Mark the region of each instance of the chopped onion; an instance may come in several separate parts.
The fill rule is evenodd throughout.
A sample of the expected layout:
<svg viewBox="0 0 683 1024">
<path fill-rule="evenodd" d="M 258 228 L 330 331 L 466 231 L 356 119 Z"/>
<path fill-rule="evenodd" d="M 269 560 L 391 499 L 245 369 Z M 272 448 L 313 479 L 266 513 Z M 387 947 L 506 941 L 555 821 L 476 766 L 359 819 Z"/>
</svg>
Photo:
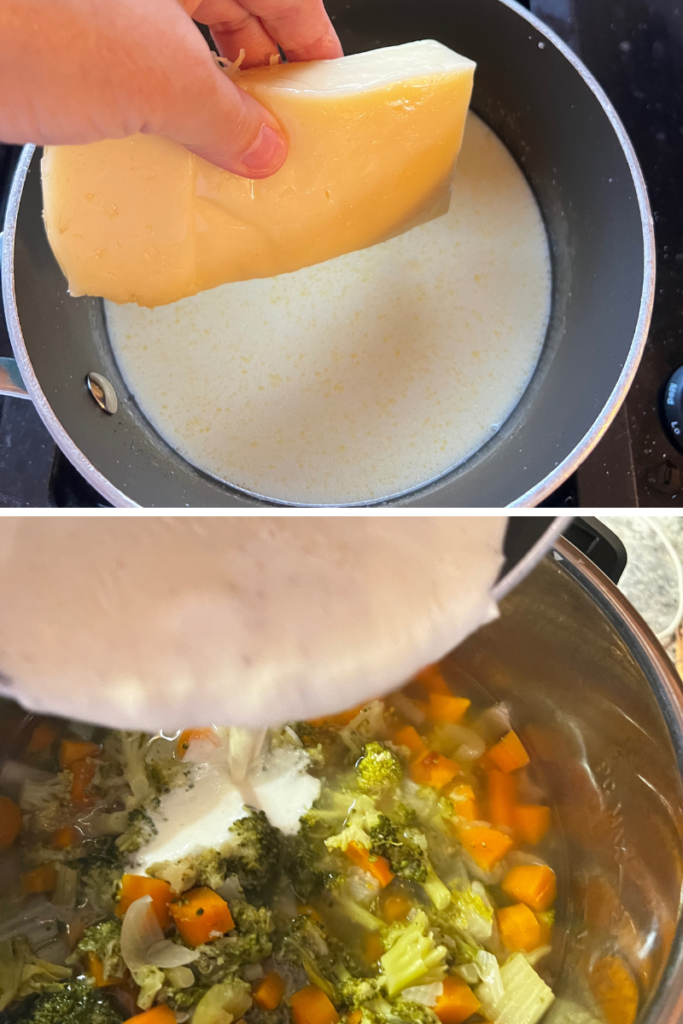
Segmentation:
<svg viewBox="0 0 683 1024">
<path fill-rule="evenodd" d="M 480 715 L 476 723 L 478 728 L 489 744 L 497 741 L 501 736 L 510 731 L 511 727 L 510 712 L 507 703 L 503 702 L 489 708 Z"/>
<path fill-rule="evenodd" d="M 126 965 L 133 975 L 145 966 L 151 965 L 163 968 L 172 968 L 182 966 L 196 960 L 199 955 L 197 951 L 188 949 L 165 939 L 154 912 L 151 896 L 146 895 L 133 902 L 128 908 L 124 917 L 121 933 L 121 952 Z"/>
<path fill-rule="evenodd" d="M 504 988 L 497 959 L 493 954 L 484 950 L 480 950 L 476 957 L 476 965 L 481 981 L 485 983 L 489 986 L 488 990 L 492 999 L 496 1001 L 503 998 L 504 992 Z"/>
<path fill-rule="evenodd" d="M 195 978 L 194 974 L 190 968 L 186 966 L 181 965 L 176 967 L 171 968 L 166 971 L 166 975 L 168 979 L 175 988 L 184 989 L 191 987 L 195 982 Z"/>
<path fill-rule="evenodd" d="M 243 973 L 245 980 L 251 982 L 259 979 L 263 977 L 264 973 L 262 966 L 257 963 L 248 965 L 244 968 Z"/>
<path fill-rule="evenodd" d="M 548 945 L 539 947 L 530 953 L 523 954 L 529 964 L 533 967 L 542 959 L 550 953 L 552 952 L 552 947 Z"/>
<path fill-rule="evenodd" d="M 139 970 L 148 963 L 147 955 L 150 948 L 165 939 L 154 912 L 151 896 L 146 895 L 131 903 L 124 916 L 121 934 L 121 946 L 122 956 L 128 968 L 133 974 Z"/>
<path fill-rule="evenodd" d="M 548 866 L 546 861 L 534 854 L 522 851 L 512 851 L 506 855 L 506 861 L 510 866 L 525 865 Z"/>
<path fill-rule="evenodd" d="M 475 963 L 474 962 L 470 962 L 455 967 L 455 971 L 468 985 L 473 985 L 479 982 L 480 978 L 479 972 Z"/>
<path fill-rule="evenodd" d="M 147 962 L 163 969 L 177 969 L 199 958 L 199 953 L 195 950 L 191 950 L 168 939 L 163 939 L 162 941 L 154 944 L 147 952 Z"/>
<path fill-rule="evenodd" d="M 420 726 L 426 721 L 426 714 L 411 700 L 401 693 L 392 694 L 391 703 L 409 722 L 415 726 Z"/>
<path fill-rule="evenodd" d="M 439 997 L 443 994 L 443 982 L 436 982 L 430 984 L 415 986 L 404 989 L 401 993 L 401 998 L 429 1007 L 435 1006 Z"/>
</svg>

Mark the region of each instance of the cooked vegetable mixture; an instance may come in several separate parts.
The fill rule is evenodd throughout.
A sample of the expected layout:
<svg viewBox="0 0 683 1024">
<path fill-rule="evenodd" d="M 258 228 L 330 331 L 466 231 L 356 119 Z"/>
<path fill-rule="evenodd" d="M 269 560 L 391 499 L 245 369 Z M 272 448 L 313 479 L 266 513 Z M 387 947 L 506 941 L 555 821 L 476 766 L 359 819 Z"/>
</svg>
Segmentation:
<svg viewBox="0 0 683 1024">
<path fill-rule="evenodd" d="M 529 757 L 503 706 L 474 710 L 467 699 L 452 694 L 437 666 L 429 668 L 394 696 L 328 719 L 286 726 L 270 734 L 254 765 L 251 738 L 220 729 L 188 730 L 178 737 L 126 734 L 30 718 L 18 759 L 5 763 L 0 779 L 0 838 L 3 896 L 0 902 L 0 1009 L 6 1020 L 32 1024 L 117 1024 L 134 1016 L 138 1024 L 271 1024 L 457 1024 L 466 1020 L 510 1024 L 536 1024 L 555 1000 L 541 973 L 553 940 L 556 875 L 537 850 L 551 827 L 552 816 L 530 774 Z M 552 1020 L 594 1021 L 593 1016 L 556 1016 Z"/>
</svg>

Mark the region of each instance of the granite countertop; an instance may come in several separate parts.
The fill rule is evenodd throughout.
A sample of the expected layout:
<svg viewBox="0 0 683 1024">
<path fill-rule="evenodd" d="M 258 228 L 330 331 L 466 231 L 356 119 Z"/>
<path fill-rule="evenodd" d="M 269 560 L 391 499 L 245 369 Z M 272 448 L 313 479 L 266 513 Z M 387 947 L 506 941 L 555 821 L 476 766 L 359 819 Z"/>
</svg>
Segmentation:
<svg viewBox="0 0 683 1024">
<path fill-rule="evenodd" d="M 676 615 L 679 601 L 679 590 L 675 563 L 658 533 L 657 528 L 665 535 L 683 564 L 683 517 L 669 516 L 604 516 L 599 519 L 619 537 L 627 548 L 628 562 L 618 586 L 665 645 L 672 658 L 677 661 L 680 673 L 683 660 L 683 637 L 679 628 L 678 645 L 674 634 L 664 638 L 661 634 L 669 627 Z"/>
</svg>

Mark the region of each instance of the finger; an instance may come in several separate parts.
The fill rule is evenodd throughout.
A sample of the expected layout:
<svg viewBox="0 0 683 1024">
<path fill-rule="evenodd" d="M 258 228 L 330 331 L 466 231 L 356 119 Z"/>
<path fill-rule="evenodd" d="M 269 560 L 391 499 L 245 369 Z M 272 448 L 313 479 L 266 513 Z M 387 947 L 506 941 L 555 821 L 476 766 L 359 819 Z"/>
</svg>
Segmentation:
<svg viewBox="0 0 683 1024">
<path fill-rule="evenodd" d="M 267 32 L 258 18 L 246 10 L 238 0 L 202 0 L 195 10 L 193 17 L 198 21 L 210 26 L 213 38 L 221 55 L 232 61 L 237 59 L 241 50 L 245 50 L 245 57 L 240 67 L 245 68 L 269 64 L 271 56 L 279 55 L 278 45 Z"/>
<path fill-rule="evenodd" d="M 343 51 L 337 34 L 327 14 L 322 0 L 242 0 L 244 7 L 252 14 L 260 19 L 265 29 L 284 51 L 288 60 L 301 61 L 337 58 L 343 56 Z"/>
<path fill-rule="evenodd" d="M 289 60 L 300 61 L 337 58 L 343 55 L 341 45 L 323 4 L 323 0 L 202 0 L 192 8 L 194 17 L 211 27 L 221 26 L 222 44 L 230 50 L 224 55 L 234 60 L 242 46 L 252 64 L 252 55 L 244 40 L 252 40 L 256 46 L 256 27 L 245 19 L 240 22 L 238 9 L 257 20 L 264 33 L 259 37 L 262 55 L 266 53 L 265 38 L 272 40 L 281 46 Z M 186 6 L 194 4 L 194 0 L 184 0 Z M 239 43 L 239 36 L 244 28 L 245 34 Z M 235 38 L 229 38 L 231 32 L 235 32 Z"/>
<path fill-rule="evenodd" d="M 155 132 L 181 143 L 196 154 L 229 171 L 248 178 L 264 178 L 278 170 L 286 158 L 287 141 L 276 119 L 264 108 L 216 67 L 207 51 L 208 66 L 191 84 L 190 102 L 179 103 L 167 110 L 164 121 Z"/>
</svg>

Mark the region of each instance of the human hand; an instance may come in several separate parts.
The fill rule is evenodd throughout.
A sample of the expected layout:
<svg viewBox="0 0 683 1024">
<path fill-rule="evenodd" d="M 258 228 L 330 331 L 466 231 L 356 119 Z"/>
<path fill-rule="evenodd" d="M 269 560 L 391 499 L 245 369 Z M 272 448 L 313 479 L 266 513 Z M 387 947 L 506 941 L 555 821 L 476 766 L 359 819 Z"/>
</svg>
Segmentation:
<svg viewBox="0 0 683 1024">
<path fill-rule="evenodd" d="M 249 178 L 264 178 L 278 170 L 286 157 L 287 141 L 278 123 L 268 111 L 237 86 L 217 67 L 192 18 L 209 26 L 221 54 L 234 61 L 243 47 L 247 53 L 243 67 L 267 64 L 280 45 L 290 60 L 328 59 L 342 56 L 341 45 L 320 0 L 0 0 L 0 140 L 10 143 L 79 144 L 143 132 L 167 137 L 223 168 Z"/>
</svg>

